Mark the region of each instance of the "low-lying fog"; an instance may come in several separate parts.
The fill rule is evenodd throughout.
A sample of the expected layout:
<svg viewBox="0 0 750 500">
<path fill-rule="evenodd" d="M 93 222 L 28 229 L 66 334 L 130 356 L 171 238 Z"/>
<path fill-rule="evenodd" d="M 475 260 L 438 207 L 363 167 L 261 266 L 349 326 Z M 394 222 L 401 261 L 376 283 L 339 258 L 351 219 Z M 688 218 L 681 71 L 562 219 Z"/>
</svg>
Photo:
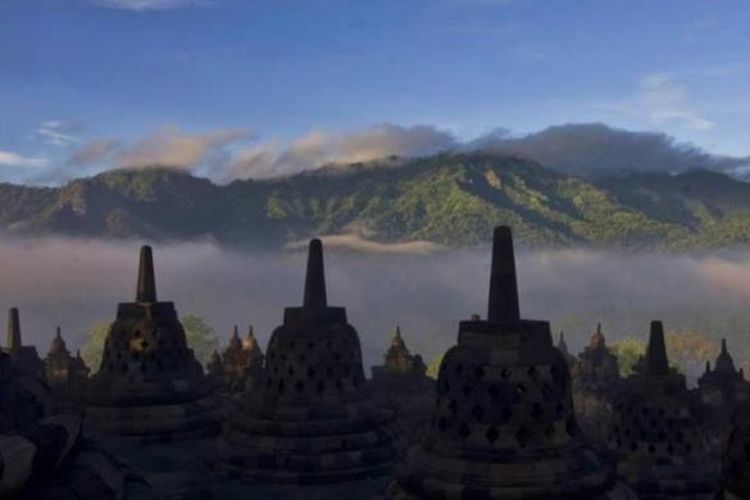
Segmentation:
<svg viewBox="0 0 750 500">
<path fill-rule="evenodd" d="M 667 329 L 697 329 L 715 337 L 730 336 L 730 348 L 738 361 L 748 352 L 748 305 L 750 301 L 750 252 L 718 257 L 699 257 L 656 255 L 624 255 L 599 251 L 579 250 L 526 252 L 517 250 L 522 315 L 527 318 L 550 320 L 555 333 L 563 327 L 571 351 L 579 352 L 599 319 L 610 342 L 626 336 L 646 337 L 650 319 L 662 318 Z M 476 312 L 485 315 L 490 249 L 409 253 L 365 253 L 327 248 L 326 258 L 329 304 L 347 306 L 350 322 L 358 329 L 362 342 L 366 367 L 379 362 L 395 324 L 400 324 L 410 350 L 422 353 L 428 362 L 455 342 L 458 321 Z M 70 349 L 81 346 L 92 323 L 115 318 L 116 302 L 133 300 L 139 244 L 134 242 L 77 241 L 57 239 L 0 242 L 0 308 L 20 307 L 25 342 L 36 344 L 41 355 L 45 356 L 56 325 L 61 325 Z M 301 303 L 306 253 L 248 254 L 223 250 L 211 244 L 154 245 L 159 298 L 176 302 L 179 313 L 203 316 L 226 343 L 233 324 L 253 324 L 264 349 L 270 333 L 281 320 L 283 307 Z"/>
</svg>

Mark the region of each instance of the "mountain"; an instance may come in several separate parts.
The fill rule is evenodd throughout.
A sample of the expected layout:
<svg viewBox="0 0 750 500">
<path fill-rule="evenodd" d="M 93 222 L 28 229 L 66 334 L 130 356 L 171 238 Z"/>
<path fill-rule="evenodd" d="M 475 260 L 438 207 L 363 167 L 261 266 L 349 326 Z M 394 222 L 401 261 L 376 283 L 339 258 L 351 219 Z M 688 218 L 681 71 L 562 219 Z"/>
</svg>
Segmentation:
<svg viewBox="0 0 750 500">
<path fill-rule="evenodd" d="M 493 225 L 510 223 L 521 242 L 534 247 L 582 245 L 600 247 L 688 250 L 746 245 L 750 240 L 750 185 L 717 172 L 695 170 L 676 175 L 664 173 L 635 173 L 589 180 L 546 168 L 536 162 L 496 153 L 448 153 L 418 159 L 388 159 L 343 167 L 330 167 L 285 178 L 259 181 L 236 181 L 224 187 L 179 171 L 161 168 L 113 171 L 74 181 L 57 189 L 0 184 L 0 229 L 11 234 L 183 240 L 210 238 L 225 244 L 278 246 L 315 235 L 356 233 L 368 239 L 384 243 L 423 240 L 449 246 L 468 246 L 487 241 Z"/>
</svg>

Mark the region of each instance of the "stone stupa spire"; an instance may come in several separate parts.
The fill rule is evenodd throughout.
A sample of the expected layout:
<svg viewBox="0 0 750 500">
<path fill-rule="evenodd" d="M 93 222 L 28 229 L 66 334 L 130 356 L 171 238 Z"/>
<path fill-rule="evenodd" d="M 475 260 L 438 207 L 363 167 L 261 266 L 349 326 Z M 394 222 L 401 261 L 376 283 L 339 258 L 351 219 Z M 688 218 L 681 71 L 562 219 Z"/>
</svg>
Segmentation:
<svg viewBox="0 0 750 500">
<path fill-rule="evenodd" d="M 645 366 L 646 374 L 651 375 L 666 375 L 670 374 L 664 335 L 663 326 L 662 321 L 651 321 L 649 340 L 645 357 Z"/>
<path fill-rule="evenodd" d="M 136 302 L 143 303 L 155 303 L 157 300 L 154 267 L 151 246 L 145 245 L 140 248 L 140 256 L 138 276 Z"/>
<path fill-rule="evenodd" d="M 20 326 L 19 312 L 17 308 L 14 307 L 9 310 L 7 327 L 6 350 L 10 352 L 17 352 L 22 346 L 22 342 Z"/>
<path fill-rule="evenodd" d="M 495 228 L 493 239 L 492 258 L 488 307 L 488 322 L 495 323 L 517 322 L 520 317 L 513 243 L 511 231 L 506 225 Z"/>
<path fill-rule="evenodd" d="M 309 245 L 303 304 L 304 309 L 317 310 L 327 308 L 327 300 L 324 270 L 322 241 L 318 239 L 313 239 Z"/>
</svg>

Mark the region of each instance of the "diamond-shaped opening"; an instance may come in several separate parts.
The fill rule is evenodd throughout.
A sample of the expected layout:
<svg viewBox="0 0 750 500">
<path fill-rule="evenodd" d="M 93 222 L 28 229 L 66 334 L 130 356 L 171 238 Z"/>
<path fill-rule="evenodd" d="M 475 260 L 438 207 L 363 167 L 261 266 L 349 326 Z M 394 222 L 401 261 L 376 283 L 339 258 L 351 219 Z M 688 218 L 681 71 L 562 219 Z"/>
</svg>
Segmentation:
<svg viewBox="0 0 750 500">
<path fill-rule="evenodd" d="M 462 373 L 463 369 L 463 363 L 460 362 L 456 365 L 455 369 L 455 373 L 458 375 Z"/>
<path fill-rule="evenodd" d="M 531 437 L 531 433 L 527 430 L 525 426 L 520 426 L 517 431 L 515 437 L 520 447 L 525 447 L 528 443 Z"/>
<path fill-rule="evenodd" d="M 318 393 L 323 393 L 325 390 L 325 384 L 321 381 L 319 381 L 316 386 L 316 389 Z"/>
<path fill-rule="evenodd" d="M 544 414 L 542 405 L 539 403 L 535 403 L 533 404 L 531 413 L 532 417 L 537 420 L 541 420 L 543 418 Z"/>
<path fill-rule="evenodd" d="M 473 390 L 473 386 L 468 382 L 463 385 L 462 390 L 464 396 L 468 396 L 472 391 Z"/>
<path fill-rule="evenodd" d="M 278 384 L 278 392 L 283 394 L 285 392 L 286 386 L 284 381 L 282 380 L 280 380 Z"/>
<path fill-rule="evenodd" d="M 495 443 L 499 437 L 499 433 L 496 427 L 494 426 L 490 426 L 492 427 L 489 427 L 485 434 L 485 436 L 488 441 L 491 445 Z"/>
<path fill-rule="evenodd" d="M 513 415 L 513 413 L 512 409 L 510 405 L 505 405 L 501 411 L 501 418 L 505 421 L 509 420 Z"/>
<path fill-rule="evenodd" d="M 575 436 L 579 433 L 579 429 L 576 421 L 574 417 L 572 416 L 567 419 L 566 426 L 566 431 L 571 437 Z"/>
<path fill-rule="evenodd" d="M 488 387 L 487 392 L 491 399 L 495 402 L 499 400 L 502 393 L 501 386 L 497 384 L 493 384 Z"/>
<path fill-rule="evenodd" d="M 481 366 L 477 366 L 477 367 L 474 372 L 475 376 L 479 379 L 481 379 L 484 377 L 485 373 L 484 368 Z"/>
<path fill-rule="evenodd" d="M 441 431 L 445 431 L 449 426 L 447 419 L 446 419 L 442 417 L 438 419 L 438 427 Z"/>
<path fill-rule="evenodd" d="M 531 366 L 527 371 L 528 376 L 533 380 L 537 380 L 539 374 L 537 369 L 533 366 Z"/>
<path fill-rule="evenodd" d="M 548 400 L 551 399 L 551 398 L 553 394 L 552 390 L 549 385 L 545 383 L 542 387 L 542 394 L 544 398 Z"/>
<path fill-rule="evenodd" d="M 458 431 L 459 435 L 462 439 L 465 439 L 470 435 L 471 431 L 470 427 L 464 422 L 462 422 L 459 427 Z"/>
<path fill-rule="evenodd" d="M 304 391 L 304 386 L 305 388 L 304 382 L 300 381 L 298 381 L 295 385 L 295 389 L 297 393 L 300 393 Z"/>
<path fill-rule="evenodd" d="M 515 388 L 515 393 L 517 397 L 521 400 L 526 396 L 527 391 L 526 387 L 522 384 L 518 384 Z"/>
<path fill-rule="evenodd" d="M 553 424 L 549 424 L 545 429 L 545 436 L 549 439 L 553 439 L 556 433 L 556 430 L 554 425 Z M 618 438 L 618 442 L 620 441 Z"/>
<path fill-rule="evenodd" d="M 484 414 L 484 410 L 479 404 L 475 404 L 471 411 L 472 416 L 477 420 L 481 420 Z"/>
<path fill-rule="evenodd" d="M 455 400 L 451 400 L 448 406 L 449 410 L 453 413 L 457 413 L 458 407 L 458 405 L 456 401 Z"/>
<path fill-rule="evenodd" d="M 307 375 L 309 378 L 313 378 L 315 376 L 316 372 L 315 368 L 313 366 L 309 366 L 307 370 Z"/>
</svg>

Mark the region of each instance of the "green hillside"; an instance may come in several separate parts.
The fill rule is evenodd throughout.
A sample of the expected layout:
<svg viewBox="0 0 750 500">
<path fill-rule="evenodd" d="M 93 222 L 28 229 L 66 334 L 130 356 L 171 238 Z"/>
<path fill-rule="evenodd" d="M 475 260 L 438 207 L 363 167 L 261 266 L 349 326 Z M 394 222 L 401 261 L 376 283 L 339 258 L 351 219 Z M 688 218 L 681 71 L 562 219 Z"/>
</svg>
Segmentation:
<svg viewBox="0 0 750 500">
<path fill-rule="evenodd" d="M 623 248 L 696 249 L 746 245 L 750 238 L 750 185 L 715 172 L 693 171 L 674 176 L 663 174 L 635 174 L 592 181 L 560 173 L 520 158 L 487 154 L 443 154 L 427 158 L 404 160 L 390 159 L 372 163 L 328 168 L 281 179 L 236 181 L 224 187 L 169 169 L 119 170 L 72 182 L 58 189 L 0 185 L 0 224 L 7 232 L 38 235 L 55 234 L 117 238 L 130 237 L 185 240 L 208 237 L 227 244 L 254 244 L 275 246 L 314 235 L 354 233 L 379 242 L 425 240 L 449 246 L 470 246 L 487 240 L 495 224 L 510 224 L 521 241 L 534 247 L 581 245 Z"/>
</svg>

